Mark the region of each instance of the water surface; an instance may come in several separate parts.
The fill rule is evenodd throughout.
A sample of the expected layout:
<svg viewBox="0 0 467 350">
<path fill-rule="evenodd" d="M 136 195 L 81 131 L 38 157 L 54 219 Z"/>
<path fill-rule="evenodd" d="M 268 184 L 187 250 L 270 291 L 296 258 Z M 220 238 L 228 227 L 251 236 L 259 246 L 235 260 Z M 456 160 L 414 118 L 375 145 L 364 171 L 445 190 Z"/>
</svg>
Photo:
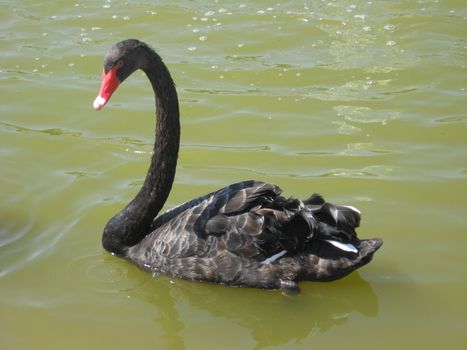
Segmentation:
<svg viewBox="0 0 467 350">
<path fill-rule="evenodd" d="M 467 287 L 467 224 L 466 5 L 465 1 L 335 1 L 285 2 L 161 1 L 156 4 L 144 1 L 7 1 L 0 3 L 0 87 L 1 91 L 0 152 L 0 347 L 7 349 L 127 349 L 296 349 L 352 347 L 371 349 L 462 347 L 467 339 Z M 153 98 L 144 74 L 136 74 L 123 84 L 104 111 L 94 112 L 91 105 L 99 87 L 103 55 L 117 41 L 132 37 L 146 41 L 161 54 L 177 82 L 182 114 L 182 143 L 177 176 L 166 209 L 235 181 L 254 178 L 279 184 L 287 196 L 305 197 L 316 191 L 331 201 L 357 206 L 363 213 L 360 237 L 382 237 L 386 242 L 371 264 L 342 280 L 328 284 L 302 283 L 299 297 L 284 297 L 278 292 L 222 287 L 149 275 L 135 267 L 102 251 L 100 235 L 107 219 L 127 203 L 141 186 L 153 143 Z"/>
</svg>

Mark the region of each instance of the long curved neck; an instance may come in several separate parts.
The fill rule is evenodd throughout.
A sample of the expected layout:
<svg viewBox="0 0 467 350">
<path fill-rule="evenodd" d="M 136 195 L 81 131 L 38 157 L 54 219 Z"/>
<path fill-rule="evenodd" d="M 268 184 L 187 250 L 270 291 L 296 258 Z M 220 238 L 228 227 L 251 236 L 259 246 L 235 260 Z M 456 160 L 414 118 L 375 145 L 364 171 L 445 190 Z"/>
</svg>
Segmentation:
<svg viewBox="0 0 467 350">
<path fill-rule="evenodd" d="M 180 135 L 179 110 L 177 93 L 173 81 L 167 68 L 158 55 L 149 48 L 144 66 L 142 67 L 151 83 L 155 94 L 156 112 L 156 119 L 154 152 L 151 161 L 143 186 L 133 200 L 120 212 L 111 219 L 105 227 L 102 242 L 105 249 L 118 255 L 125 255 L 128 248 L 141 241 L 150 231 L 150 227 L 153 220 L 162 208 L 170 192 L 174 180 L 179 147 Z"/>
</svg>

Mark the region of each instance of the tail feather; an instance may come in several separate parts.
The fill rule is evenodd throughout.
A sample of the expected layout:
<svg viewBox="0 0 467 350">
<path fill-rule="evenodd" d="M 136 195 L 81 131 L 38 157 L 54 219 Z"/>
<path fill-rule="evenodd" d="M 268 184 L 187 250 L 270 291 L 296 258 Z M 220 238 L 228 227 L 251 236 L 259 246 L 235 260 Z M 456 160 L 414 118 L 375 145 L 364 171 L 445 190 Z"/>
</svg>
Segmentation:
<svg viewBox="0 0 467 350">
<path fill-rule="evenodd" d="M 356 208 L 348 206 L 337 206 L 327 202 L 319 194 L 314 194 L 305 200 L 289 199 L 279 196 L 267 206 L 271 209 L 286 211 L 288 219 L 284 221 L 279 221 L 272 217 L 265 217 L 263 233 L 256 238 L 256 246 L 268 257 L 285 250 L 289 256 L 308 250 L 311 243 L 316 242 L 324 243 L 328 247 L 348 253 L 354 253 L 360 241 L 354 229 L 360 225 L 360 213 Z"/>
<path fill-rule="evenodd" d="M 332 281 L 343 277 L 349 274 L 353 271 L 369 263 L 372 259 L 374 254 L 380 247 L 384 243 L 380 238 L 369 239 L 361 240 L 358 245 L 358 253 L 336 254 L 336 250 L 328 249 L 322 245 L 317 244 L 309 251 L 293 258 L 299 261 L 299 269 L 298 280 L 321 281 Z"/>
</svg>

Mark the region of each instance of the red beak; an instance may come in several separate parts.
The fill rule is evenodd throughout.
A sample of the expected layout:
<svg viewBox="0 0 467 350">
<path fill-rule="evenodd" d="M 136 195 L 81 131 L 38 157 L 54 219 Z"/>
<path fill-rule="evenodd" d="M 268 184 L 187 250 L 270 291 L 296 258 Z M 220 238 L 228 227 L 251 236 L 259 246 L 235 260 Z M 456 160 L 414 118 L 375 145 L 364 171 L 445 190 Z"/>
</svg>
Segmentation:
<svg viewBox="0 0 467 350">
<path fill-rule="evenodd" d="M 120 83 L 116 75 L 117 69 L 120 67 L 115 66 L 106 74 L 104 69 L 102 72 L 102 80 L 100 90 L 98 95 L 94 101 L 93 106 L 97 111 L 103 108 L 119 85 Z"/>
</svg>

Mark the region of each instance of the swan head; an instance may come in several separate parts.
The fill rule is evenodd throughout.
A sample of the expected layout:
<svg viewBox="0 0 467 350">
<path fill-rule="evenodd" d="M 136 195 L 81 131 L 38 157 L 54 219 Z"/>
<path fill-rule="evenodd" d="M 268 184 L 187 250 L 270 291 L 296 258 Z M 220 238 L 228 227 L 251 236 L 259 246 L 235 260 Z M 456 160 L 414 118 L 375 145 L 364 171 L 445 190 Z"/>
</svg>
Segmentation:
<svg viewBox="0 0 467 350">
<path fill-rule="evenodd" d="M 136 70 L 141 68 L 142 70 L 146 66 L 147 57 L 144 53 L 148 48 L 144 43 L 134 39 L 127 39 L 116 44 L 106 53 L 104 61 L 104 66 L 101 77 L 101 86 L 98 94 L 93 103 L 93 107 L 97 110 L 102 109 L 110 99 L 112 95 L 121 83 Z"/>
</svg>

